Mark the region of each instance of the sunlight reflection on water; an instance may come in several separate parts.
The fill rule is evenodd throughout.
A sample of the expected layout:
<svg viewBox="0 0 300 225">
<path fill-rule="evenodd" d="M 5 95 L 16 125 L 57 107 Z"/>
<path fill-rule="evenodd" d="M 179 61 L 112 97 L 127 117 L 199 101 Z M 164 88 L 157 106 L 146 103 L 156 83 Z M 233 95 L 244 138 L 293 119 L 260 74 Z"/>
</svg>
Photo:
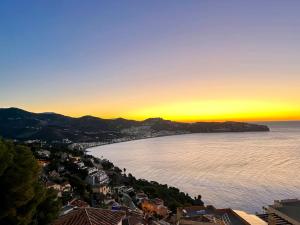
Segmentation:
<svg viewBox="0 0 300 225">
<path fill-rule="evenodd" d="M 127 168 L 127 172 L 137 177 L 156 181 L 177 187 L 193 196 L 201 194 L 205 203 L 214 205 L 218 207 L 229 207 L 254 212 L 261 211 L 262 206 L 272 203 L 274 199 L 293 198 L 300 197 L 300 126 L 289 127 L 270 124 L 271 132 L 229 133 L 205 134 L 195 134 L 172 136 L 140 140 L 96 147 L 89 150 L 92 155 L 109 159 L 121 168 Z"/>
</svg>

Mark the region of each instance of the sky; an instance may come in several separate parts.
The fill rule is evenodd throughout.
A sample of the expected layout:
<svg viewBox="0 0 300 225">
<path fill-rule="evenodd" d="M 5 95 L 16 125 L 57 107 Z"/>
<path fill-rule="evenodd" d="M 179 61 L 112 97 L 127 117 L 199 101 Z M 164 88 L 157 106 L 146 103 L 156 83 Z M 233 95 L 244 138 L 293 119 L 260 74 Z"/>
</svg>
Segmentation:
<svg viewBox="0 0 300 225">
<path fill-rule="evenodd" d="M 140 120 L 151 117 L 159 117 L 180 121 L 216 121 L 235 120 L 239 121 L 300 120 L 300 1 L 292 0 L 213 1 L 209 0 L 156 0 L 146 1 L 140 0 L 90 1 L 64 0 L 27 1 L 1 0 L 0 5 L 0 107 L 16 107 L 35 112 L 54 112 L 77 117 L 85 115 L 91 115 L 104 118 L 114 118 L 121 117 Z"/>
</svg>

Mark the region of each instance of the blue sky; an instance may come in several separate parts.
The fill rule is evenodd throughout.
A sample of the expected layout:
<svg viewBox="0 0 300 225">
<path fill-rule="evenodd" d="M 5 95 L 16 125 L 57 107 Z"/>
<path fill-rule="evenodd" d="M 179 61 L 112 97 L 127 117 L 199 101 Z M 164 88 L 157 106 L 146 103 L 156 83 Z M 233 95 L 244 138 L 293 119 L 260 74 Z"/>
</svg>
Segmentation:
<svg viewBox="0 0 300 225">
<path fill-rule="evenodd" d="M 35 111 L 55 111 L 76 116 L 87 114 L 108 117 L 122 116 L 136 118 L 152 116 L 170 116 L 170 113 L 158 115 L 162 106 L 167 108 L 169 104 L 180 104 L 188 101 L 201 103 L 209 101 L 234 102 L 248 101 L 253 103 L 259 101 L 274 102 L 273 106 L 288 102 L 287 108 L 294 114 L 299 112 L 300 61 L 300 1 L 264 1 L 134 1 L 52 1 L 0 1 L 0 107 L 16 106 Z M 197 112 L 201 120 L 201 111 Z"/>
</svg>

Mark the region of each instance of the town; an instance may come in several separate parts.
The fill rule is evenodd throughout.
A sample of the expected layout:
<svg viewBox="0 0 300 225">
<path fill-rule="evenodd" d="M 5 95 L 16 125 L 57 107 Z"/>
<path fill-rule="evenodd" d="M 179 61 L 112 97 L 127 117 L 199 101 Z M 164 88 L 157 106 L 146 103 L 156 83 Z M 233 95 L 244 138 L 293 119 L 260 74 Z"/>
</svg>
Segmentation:
<svg viewBox="0 0 300 225">
<path fill-rule="evenodd" d="M 216 208 L 211 205 L 204 205 L 200 195 L 193 198 L 174 187 L 169 187 L 153 181 L 148 181 L 141 179 L 136 179 L 131 173 L 127 174 L 125 168 L 121 169 L 114 165 L 106 159 L 99 159 L 87 154 L 82 144 L 79 149 L 78 146 L 62 144 L 58 145 L 37 141 L 27 141 L 25 144 L 30 147 L 33 153 L 42 169 L 40 177 L 46 188 L 54 190 L 62 203 L 59 217 L 54 221 L 53 225 L 78 224 L 126 224 L 130 225 L 147 224 L 159 224 L 163 225 L 174 224 L 178 225 L 201 224 L 237 225 L 242 224 L 261 225 L 270 224 L 277 225 L 300 224 L 299 212 L 300 208 L 300 200 L 296 199 L 292 199 L 277 201 L 271 206 L 264 207 L 264 213 L 255 215 L 238 210 L 234 210 L 230 208 Z"/>
<path fill-rule="evenodd" d="M 300 5 L 300 1 L 264 0 L 239 1 L 185 0 L 154 0 L 150 1 L 132 0 L 97 1 L 63 0 L 0 0 L 0 225 L 300 225 Z"/>
</svg>

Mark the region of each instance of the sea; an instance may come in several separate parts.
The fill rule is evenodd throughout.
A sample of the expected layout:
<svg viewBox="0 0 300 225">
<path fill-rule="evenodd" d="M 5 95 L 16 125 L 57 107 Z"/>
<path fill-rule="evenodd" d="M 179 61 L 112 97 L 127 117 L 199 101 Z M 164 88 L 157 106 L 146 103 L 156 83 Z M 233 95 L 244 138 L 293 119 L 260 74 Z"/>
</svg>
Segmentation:
<svg viewBox="0 0 300 225">
<path fill-rule="evenodd" d="M 219 133 L 209 133 L 187 134 L 145 139 L 100 146 L 88 149 L 89 153 L 96 157 L 108 159 L 121 169 L 126 168 L 126 172 L 130 173 L 136 177 L 154 181 L 176 187 L 193 197 L 200 194 L 204 202 L 219 208 L 229 207 L 235 209 L 243 210 L 250 213 L 262 212 L 262 207 L 273 203 L 274 200 L 293 198 L 300 198 L 300 122 L 266 122 L 261 124 L 269 126 L 270 132 Z"/>
</svg>

